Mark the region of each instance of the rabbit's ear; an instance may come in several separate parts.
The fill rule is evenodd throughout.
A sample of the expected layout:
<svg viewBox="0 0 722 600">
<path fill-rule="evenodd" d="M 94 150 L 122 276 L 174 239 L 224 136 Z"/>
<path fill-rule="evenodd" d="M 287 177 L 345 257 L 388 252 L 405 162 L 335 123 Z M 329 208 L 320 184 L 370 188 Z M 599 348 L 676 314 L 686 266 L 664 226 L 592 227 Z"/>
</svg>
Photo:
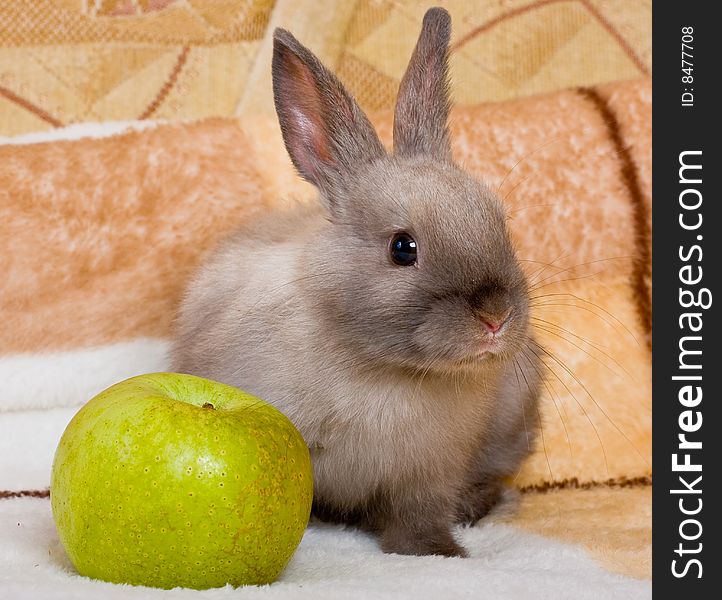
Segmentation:
<svg viewBox="0 0 722 600">
<path fill-rule="evenodd" d="M 421 154 L 443 159 L 451 159 L 451 153 L 447 123 L 450 106 L 448 76 L 448 58 L 451 29 L 450 17 L 447 11 L 441 8 L 432 8 L 425 13 L 421 32 L 406 72 L 400 84 L 394 119 L 394 150 L 396 154 L 410 156 Z"/>
<path fill-rule="evenodd" d="M 287 31 L 279 28 L 275 30 L 272 69 L 274 100 L 285 145 L 293 163 L 303 178 L 317 186 L 329 202 L 333 204 L 333 188 L 335 183 L 347 173 L 352 172 L 359 164 L 384 156 L 385 151 L 368 119 L 354 100 L 332 73 L 326 69 L 316 57 Z"/>
</svg>

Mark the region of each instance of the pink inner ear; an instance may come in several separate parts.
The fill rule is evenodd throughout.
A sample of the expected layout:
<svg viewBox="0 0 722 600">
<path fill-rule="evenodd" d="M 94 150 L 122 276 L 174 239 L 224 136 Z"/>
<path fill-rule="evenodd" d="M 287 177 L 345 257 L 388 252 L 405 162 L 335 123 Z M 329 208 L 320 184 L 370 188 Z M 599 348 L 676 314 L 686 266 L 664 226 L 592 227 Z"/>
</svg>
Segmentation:
<svg viewBox="0 0 722 600">
<path fill-rule="evenodd" d="M 291 111 L 291 117 L 305 152 L 310 152 L 322 161 L 330 164 L 331 160 L 326 132 L 320 120 L 313 122 L 306 113 L 297 108 Z"/>
<path fill-rule="evenodd" d="M 287 142 L 289 151 L 302 174 L 317 183 L 319 179 L 319 163 L 330 164 L 334 162 L 331 152 L 329 136 L 324 122 L 322 102 L 316 82 L 309 68 L 295 55 L 288 53 L 287 58 L 288 77 L 283 81 L 286 88 L 284 98 L 287 104 L 287 114 L 289 130 Z"/>
</svg>

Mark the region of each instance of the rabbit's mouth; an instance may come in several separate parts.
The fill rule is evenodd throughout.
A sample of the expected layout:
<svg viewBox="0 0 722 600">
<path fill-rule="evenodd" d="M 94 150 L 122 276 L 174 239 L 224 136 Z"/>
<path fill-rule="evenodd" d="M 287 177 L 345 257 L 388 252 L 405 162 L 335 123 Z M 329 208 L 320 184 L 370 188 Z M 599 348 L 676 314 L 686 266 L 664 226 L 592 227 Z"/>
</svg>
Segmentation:
<svg viewBox="0 0 722 600">
<path fill-rule="evenodd" d="M 516 349 L 515 337 L 514 332 L 509 330 L 514 329 L 511 325 L 504 324 L 504 326 L 493 332 L 488 331 L 469 349 L 466 357 L 461 361 L 467 366 L 471 363 L 487 362 L 490 359 L 502 359 L 515 353 Z"/>
<path fill-rule="evenodd" d="M 490 337 L 482 340 L 466 353 L 466 355 L 456 361 L 458 366 L 466 368 L 473 367 L 478 364 L 488 362 L 489 360 L 498 359 L 507 349 L 508 344 L 502 340 L 495 337 Z"/>
<path fill-rule="evenodd" d="M 495 341 L 485 342 L 481 344 L 481 347 L 472 355 L 481 359 L 487 358 L 489 355 L 494 353 L 493 350 L 496 345 L 499 345 Z"/>
<path fill-rule="evenodd" d="M 437 357 L 430 368 L 427 360 L 418 370 L 425 372 L 432 370 L 447 373 L 463 371 L 468 372 L 475 372 L 480 369 L 495 368 L 511 359 L 517 352 L 516 344 L 505 336 L 501 339 L 486 339 L 475 342 L 472 346 L 466 346 L 463 350 L 456 346 L 456 351 L 444 357 Z"/>
<path fill-rule="evenodd" d="M 490 358 L 490 357 L 498 355 L 503 348 L 504 345 L 498 340 L 492 339 L 482 343 L 472 355 L 472 360 L 480 361 L 484 361 Z"/>
</svg>

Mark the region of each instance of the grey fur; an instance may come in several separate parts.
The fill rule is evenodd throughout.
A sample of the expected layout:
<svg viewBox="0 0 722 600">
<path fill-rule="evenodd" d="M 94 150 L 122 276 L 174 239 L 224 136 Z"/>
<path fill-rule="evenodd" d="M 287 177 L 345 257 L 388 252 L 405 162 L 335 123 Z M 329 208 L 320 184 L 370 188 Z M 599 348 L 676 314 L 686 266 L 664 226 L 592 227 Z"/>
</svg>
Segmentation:
<svg viewBox="0 0 722 600">
<path fill-rule="evenodd" d="M 440 8 L 432 8 L 425 14 L 420 36 L 406 72 L 400 84 L 394 118 L 394 152 L 401 155 L 414 155 L 423 154 L 441 159 L 451 159 L 451 151 L 447 121 L 450 108 L 448 74 L 448 45 L 451 33 L 451 22 L 448 12 Z"/>
<path fill-rule="evenodd" d="M 384 551 L 417 554 L 465 555 L 450 532 L 453 522 L 473 523 L 490 509 L 498 497 L 502 478 L 514 474 L 531 447 L 536 423 L 540 365 L 534 354 L 523 351 L 529 342 L 528 287 L 510 242 L 502 204 L 488 189 L 457 167 L 445 152 L 448 103 L 446 88 L 448 15 L 440 8 L 428 12 L 405 82 L 441 68 L 443 85 L 421 99 L 416 85 L 408 85 L 396 119 L 405 150 L 387 156 L 363 113 L 338 81 L 285 30 L 276 32 L 273 70 L 276 101 L 286 146 L 299 171 L 321 189 L 321 204 L 260 218 L 226 240 L 193 279 L 178 315 L 172 368 L 236 385 L 273 403 L 294 422 L 312 450 L 315 484 L 314 510 L 319 516 L 359 524 L 379 533 Z M 403 268 L 390 262 L 388 246 L 397 231 L 409 232 L 419 244 L 417 265 Z M 434 105 L 423 111 L 435 121 L 421 125 L 423 143 L 409 142 L 404 121 L 416 99 Z M 501 320 L 511 311 L 495 341 L 482 321 Z M 312 100 L 294 94 L 312 92 Z"/>
</svg>

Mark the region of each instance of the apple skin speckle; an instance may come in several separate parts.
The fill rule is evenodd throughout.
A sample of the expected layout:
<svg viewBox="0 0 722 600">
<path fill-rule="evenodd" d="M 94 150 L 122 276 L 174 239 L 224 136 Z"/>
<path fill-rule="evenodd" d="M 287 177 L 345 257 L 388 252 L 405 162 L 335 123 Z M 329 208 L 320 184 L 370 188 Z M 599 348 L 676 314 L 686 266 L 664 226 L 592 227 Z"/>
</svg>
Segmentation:
<svg viewBox="0 0 722 600">
<path fill-rule="evenodd" d="M 112 582 L 167 588 L 186 587 L 198 589 L 270 583 L 278 577 L 297 548 L 309 519 L 312 497 L 312 470 L 309 452 L 299 432 L 283 414 L 269 404 L 235 388 L 189 375 L 159 373 L 135 377 L 114 385 L 93 398 L 77 413 L 65 430 L 55 454 L 51 479 L 51 506 L 60 539 L 79 574 Z M 214 409 L 202 407 L 210 402 Z"/>
</svg>

